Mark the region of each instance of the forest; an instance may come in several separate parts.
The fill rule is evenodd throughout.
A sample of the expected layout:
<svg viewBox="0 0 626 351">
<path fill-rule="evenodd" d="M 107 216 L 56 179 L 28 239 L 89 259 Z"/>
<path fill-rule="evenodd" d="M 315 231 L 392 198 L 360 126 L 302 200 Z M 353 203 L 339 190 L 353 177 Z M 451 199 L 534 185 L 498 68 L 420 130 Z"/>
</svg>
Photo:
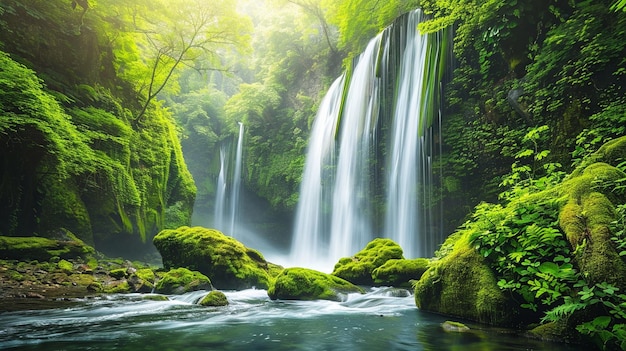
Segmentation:
<svg viewBox="0 0 626 351">
<path fill-rule="evenodd" d="M 321 101 L 337 77 L 352 77 L 370 40 L 418 8 L 427 17 L 414 29 L 424 35 L 441 35 L 443 41 L 435 107 L 429 107 L 439 120 L 428 125 L 435 153 L 428 159 L 432 176 L 420 205 L 438 218 L 432 222 L 442 237 L 427 256 L 427 268 L 407 257 L 405 270 L 419 271 L 401 282 L 412 281 L 411 289 L 417 308 L 482 323 L 526 330 L 538 339 L 589 343 L 606 350 L 626 348 L 626 0 L 391 0 L 216 0 L 3 0 L 0 4 L 0 253 L 2 263 L 50 259 L 56 255 L 37 251 L 43 240 L 79 242 L 87 247 L 78 256 L 120 257 L 175 268 L 180 265 L 205 274 L 214 282 L 221 273 L 200 269 L 193 255 L 223 256 L 187 246 L 192 236 L 175 245 L 169 235 L 188 226 L 215 228 L 253 248 L 287 252 L 291 249 L 309 143 Z M 234 276 L 228 276 L 228 288 L 249 288 L 234 281 L 249 278 L 280 298 L 279 281 L 289 275 L 253 249 L 236 248 L 245 261 Z M 377 236 L 386 230 L 384 197 L 390 185 L 380 180 L 390 169 L 382 160 L 392 155 L 392 144 L 382 138 L 365 157 L 371 159 L 371 222 Z M 241 191 L 229 203 L 233 225 L 218 225 L 220 186 L 241 181 Z M 382 262 L 369 268 L 365 284 L 341 269 L 346 262 L 341 258 L 332 275 L 359 285 L 375 285 L 374 271 L 383 274 Z M 394 103 L 381 99 L 377 133 L 388 133 Z M 241 145 L 241 175 L 236 175 L 238 141 Z M 332 135 L 339 144 L 344 115 Z M 345 87 L 340 108 L 347 106 Z M 189 254 L 180 258 L 172 247 Z M 226 238 L 216 246 L 232 245 Z M 386 259 L 405 259 L 401 254 Z"/>
</svg>

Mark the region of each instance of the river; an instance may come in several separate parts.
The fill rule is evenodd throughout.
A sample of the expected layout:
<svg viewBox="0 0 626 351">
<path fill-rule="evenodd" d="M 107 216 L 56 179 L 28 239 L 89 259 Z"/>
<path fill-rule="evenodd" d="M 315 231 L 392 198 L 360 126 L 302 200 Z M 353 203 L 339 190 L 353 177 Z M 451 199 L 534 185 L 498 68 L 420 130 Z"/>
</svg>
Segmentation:
<svg viewBox="0 0 626 351">
<path fill-rule="evenodd" d="M 410 291 L 390 288 L 372 288 L 364 295 L 357 294 L 346 296 L 344 302 L 318 301 L 271 301 L 264 290 L 225 291 L 231 305 L 224 307 L 205 307 L 195 304 L 207 292 L 196 292 L 170 297 L 170 301 L 151 301 L 138 294 L 111 295 L 79 300 L 70 305 L 52 309 L 15 311 L 0 313 L 0 350 L 189 350 L 457 350 L 552 350 L 563 351 L 576 349 L 566 345 L 541 342 L 519 337 L 512 333 L 470 324 L 471 331 L 463 333 L 444 332 L 442 325 L 446 318 L 417 310 Z"/>
</svg>

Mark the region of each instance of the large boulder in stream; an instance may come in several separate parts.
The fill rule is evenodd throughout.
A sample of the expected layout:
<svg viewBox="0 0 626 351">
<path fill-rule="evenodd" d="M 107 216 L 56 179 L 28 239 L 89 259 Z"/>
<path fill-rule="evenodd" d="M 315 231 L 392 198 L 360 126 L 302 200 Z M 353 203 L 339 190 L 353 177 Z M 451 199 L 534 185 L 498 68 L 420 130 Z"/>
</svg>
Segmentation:
<svg viewBox="0 0 626 351">
<path fill-rule="evenodd" d="M 225 235 L 217 230 L 200 227 L 190 227 L 184 226 L 174 230 L 164 230 L 157 234 L 152 241 L 162 256 L 163 264 L 166 269 L 182 267 L 198 271 L 210 278 L 214 286 L 220 289 L 243 289 L 255 287 L 266 289 L 270 286 L 270 279 L 280 271 L 280 267 L 266 261 L 260 252 L 245 246 L 240 242 L 231 237 Z"/>
<path fill-rule="evenodd" d="M 399 287 L 411 287 L 413 281 L 420 279 L 423 274 L 428 268 L 431 260 L 423 258 L 418 258 L 416 259 L 390 259 L 381 266 L 373 270 L 372 275 L 375 285 L 381 285 Z"/>
<path fill-rule="evenodd" d="M 157 293 L 166 294 L 181 294 L 193 291 L 202 290 L 212 290 L 212 287 L 210 279 L 201 273 L 184 268 L 177 268 L 169 271 L 161 276 L 156 285 L 155 290 Z"/>
<path fill-rule="evenodd" d="M 493 325 L 510 326 L 514 324 L 516 307 L 512 300 L 498 287 L 496 277 L 481 255 L 465 240 L 461 240 L 450 254 L 438 261 L 434 262 L 415 285 L 415 300 L 417 307 L 421 310 L 428 311 Z"/>
<path fill-rule="evenodd" d="M 388 261 L 394 259 L 404 259 L 403 255 L 403 251 L 401 247 L 391 239 L 376 238 L 367 244 L 365 248 L 352 257 L 341 258 L 334 268 L 332 275 L 336 276 L 358 285 L 376 285 L 372 274 L 374 270 L 382 266 Z M 418 276 L 413 279 L 420 278 Z"/>
<path fill-rule="evenodd" d="M 292 300 L 319 300 L 317 299 L 336 301 L 342 301 L 342 295 L 350 293 L 364 293 L 363 289 L 345 280 L 332 275 L 309 269 L 303 268 L 289 268 L 282 271 L 276 279 L 275 283 L 268 291 L 268 296 L 273 300 L 277 299 Z"/>
</svg>

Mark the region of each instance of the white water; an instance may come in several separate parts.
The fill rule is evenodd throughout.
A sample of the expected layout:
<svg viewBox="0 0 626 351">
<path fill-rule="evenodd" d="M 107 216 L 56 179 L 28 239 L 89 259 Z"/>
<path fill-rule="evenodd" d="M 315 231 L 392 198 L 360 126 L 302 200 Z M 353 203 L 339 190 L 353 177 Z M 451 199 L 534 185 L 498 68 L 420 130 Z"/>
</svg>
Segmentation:
<svg viewBox="0 0 626 351">
<path fill-rule="evenodd" d="M 423 105 L 424 75 L 426 70 L 427 36 L 419 35 L 415 29 L 422 18 L 421 12 L 409 17 L 406 32 L 407 41 L 399 73 L 400 81 L 393 120 L 391 140 L 391 153 L 388 163 L 389 171 L 387 181 L 388 188 L 385 233 L 402 247 L 406 256 L 413 257 L 433 255 L 423 248 L 418 236 L 425 234 L 420 229 L 425 217 L 419 206 L 420 200 L 420 186 L 427 184 L 425 177 L 430 173 L 429 164 L 425 163 L 427 156 L 424 151 L 424 136 L 419 131 L 427 129 Z"/>
<path fill-rule="evenodd" d="M 300 197 L 296 212 L 295 232 L 300 234 L 294 237 L 291 250 L 292 261 L 308 267 L 315 267 L 318 262 L 326 262 L 328 258 L 328 238 L 323 235 L 329 228 L 323 212 L 328 208 L 329 203 L 322 184 L 332 181 L 326 169 L 332 162 L 334 150 L 334 134 L 337 127 L 337 119 L 340 109 L 345 77 L 341 75 L 331 86 L 328 92 L 322 101 L 315 120 L 312 126 L 311 136 L 308 147 L 307 158 L 300 190 Z"/>
<path fill-rule="evenodd" d="M 405 20 L 374 38 L 359 58 L 347 87 L 344 91 L 333 85 L 321 105 L 311 134 L 293 235 L 292 259 L 295 264 L 327 271 L 340 258 L 355 254 L 375 237 L 389 237 L 401 245 L 407 258 L 430 257 L 443 239 L 441 233 L 433 234 L 432 213 L 423 206 L 431 201 L 433 133 L 425 114 L 427 101 L 433 101 L 432 96 L 440 88 L 424 86 L 425 75 L 435 70 L 438 64 L 438 56 L 428 60 L 428 42 L 432 37 L 422 36 L 417 30 L 417 24 L 424 19 L 421 11 L 417 10 L 407 15 Z M 377 140 L 379 121 L 390 121 L 381 140 Z M 343 109 L 331 110 L 327 104 L 331 101 L 341 102 L 343 98 Z M 380 209 L 382 201 L 384 225 L 377 225 L 375 218 Z M 390 108 L 380 109 L 383 97 L 395 100 Z M 376 152 L 382 147 L 387 155 L 386 163 L 382 164 Z M 339 135 L 331 135 L 323 126 L 333 126 L 332 130 L 339 130 Z M 383 179 L 374 178 L 383 167 L 384 173 Z M 333 176 L 321 176 L 329 170 L 334 170 Z M 332 202 L 326 202 L 326 194 L 332 194 Z M 377 193 L 371 187 L 385 188 Z M 334 162 L 329 162 L 334 154 L 338 155 Z M 403 47 L 391 47 L 392 38 L 395 45 Z"/>
<path fill-rule="evenodd" d="M 373 237 L 372 229 L 370 225 L 368 164 L 371 123 L 373 115 L 373 107 L 377 100 L 377 81 L 375 75 L 376 62 L 381 36 L 378 36 L 371 41 L 361 56 L 354 70 L 348 89 L 342 116 L 339 152 L 333 198 L 330 247 L 330 260 L 351 255 L 363 248 Z"/>
<path fill-rule="evenodd" d="M 223 230 L 224 225 L 223 223 L 224 219 L 224 215 L 226 196 L 226 170 L 225 153 L 225 149 L 223 145 L 220 148 L 220 169 L 217 182 L 216 191 L 214 214 L 214 220 L 213 227 L 219 230 Z"/>
<path fill-rule="evenodd" d="M 235 224 L 239 202 L 239 197 L 241 178 L 241 172 L 243 151 L 243 147 L 244 127 L 243 123 L 239 122 L 239 132 L 236 153 L 235 171 L 234 172 L 232 191 L 231 197 L 230 230 L 227 234 L 233 237 L 236 237 L 235 232 Z"/>
</svg>

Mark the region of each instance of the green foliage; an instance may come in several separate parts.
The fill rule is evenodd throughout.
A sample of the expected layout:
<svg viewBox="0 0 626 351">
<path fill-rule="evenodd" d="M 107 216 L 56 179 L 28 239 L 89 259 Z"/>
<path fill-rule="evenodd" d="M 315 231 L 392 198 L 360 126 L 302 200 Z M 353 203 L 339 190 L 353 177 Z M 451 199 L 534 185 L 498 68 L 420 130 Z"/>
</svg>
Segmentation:
<svg viewBox="0 0 626 351">
<path fill-rule="evenodd" d="M 343 0 L 341 1 L 322 1 L 323 5 L 326 10 L 326 15 L 331 23 L 335 24 L 339 31 L 340 35 L 338 47 L 347 53 L 347 57 L 344 64 L 349 62 L 363 50 L 369 40 L 392 22 L 396 18 L 400 15 L 419 6 L 419 1 L 401 1 L 397 0 L 380 2 L 382 1 L 363 0 L 353 1 Z"/>
<path fill-rule="evenodd" d="M 532 192 L 541 191 L 557 184 L 563 179 L 565 173 L 558 170 L 562 167 L 560 163 L 546 162 L 547 158 L 550 154 L 550 150 L 540 150 L 540 143 L 545 144 L 548 136 L 543 133 L 548 131 L 548 125 L 530 129 L 522 139 L 522 143 L 526 143 L 530 146 L 515 153 L 515 158 L 520 161 L 515 161 L 511 167 L 511 173 L 504 177 L 500 185 L 506 189 L 500 195 L 501 199 L 509 200 L 518 198 L 527 193 Z"/>
</svg>

